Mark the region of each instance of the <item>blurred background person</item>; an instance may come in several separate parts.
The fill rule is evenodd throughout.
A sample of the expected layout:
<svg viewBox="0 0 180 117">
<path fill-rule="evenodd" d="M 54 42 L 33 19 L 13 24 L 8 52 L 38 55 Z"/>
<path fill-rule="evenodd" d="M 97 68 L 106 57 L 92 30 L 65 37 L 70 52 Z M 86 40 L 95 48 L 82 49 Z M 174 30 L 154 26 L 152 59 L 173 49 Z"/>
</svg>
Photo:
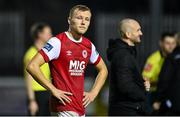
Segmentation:
<svg viewBox="0 0 180 117">
<path fill-rule="evenodd" d="M 167 115 L 176 116 L 180 115 L 180 33 L 177 33 L 175 37 L 176 37 L 177 41 L 177 46 L 172 53 L 168 55 L 162 67 L 162 69 L 159 76 L 159 80 L 157 90 L 157 98 L 155 103 L 154 104 L 154 105 L 157 110 L 159 109 L 159 115 Z"/>
<path fill-rule="evenodd" d="M 41 22 L 37 23 L 35 23 L 31 28 L 31 36 L 34 40 L 34 44 L 26 51 L 24 58 L 24 75 L 26 83 L 27 92 L 28 98 L 28 104 L 29 114 L 32 115 L 41 115 L 39 116 L 46 115 L 50 115 L 49 108 L 49 92 L 35 81 L 32 77 L 25 69 L 28 64 L 31 60 L 36 54 L 52 36 L 52 32 L 51 28 L 48 24 Z M 41 68 L 42 71 L 48 80 L 50 80 L 50 72 L 48 63 L 45 64 L 41 66 Z"/>
<path fill-rule="evenodd" d="M 139 23 L 136 20 L 132 19 L 124 19 L 120 21 L 118 26 L 121 39 L 111 40 L 109 43 L 109 47 L 107 50 L 107 57 L 111 63 L 110 69 L 111 77 L 110 75 L 109 86 L 109 109 L 108 114 L 111 116 L 117 116 L 122 115 L 126 116 L 128 115 L 139 116 L 146 115 L 148 114 L 145 104 L 146 106 L 146 90 L 149 90 L 150 86 L 149 82 L 143 80 L 139 67 L 136 60 L 137 52 L 135 46 L 137 44 L 141 42 L 140 36 L 142 36 L 141 27 Z"/>
<path fill-rule="evenodd" d="M 161 37 L 159 41 L 159 50 L 156 51 L 151 54 L 147 59 L 142 73 L 145 80 L 149 80 L 151 84 L 150 93 L 148 95 L 148 108 L 151 113 L 154 109 L 152 108 L 152 104 L 154 103 L 156 95 L 156 92 L 158 80 L 159 74 L 161 70 L 161 68 L 163 64 L 165 57 L 173 51 L 176 46 L 176 41 L 174 35 L 174 33 L 166 32 L 164 32 Z"/>
</svg>

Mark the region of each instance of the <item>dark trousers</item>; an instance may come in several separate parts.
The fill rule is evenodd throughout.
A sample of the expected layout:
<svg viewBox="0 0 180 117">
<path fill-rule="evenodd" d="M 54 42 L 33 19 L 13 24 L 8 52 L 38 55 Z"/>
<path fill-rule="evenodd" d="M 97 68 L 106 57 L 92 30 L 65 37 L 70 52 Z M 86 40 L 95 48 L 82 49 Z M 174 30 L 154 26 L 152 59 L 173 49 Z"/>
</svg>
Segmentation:
<svg viewBox="0 0 180 117">
<path fill-rule="evenodd" d="M 147 96 L 147 108 L 149 112 L 150 113 L 152 114 L 150 115 L 157 115 L 158 111 L 155 111 L 153 108 L 153 103 L 155 102 L 157 95 L 158 94 L 154 91 L 152 92 L 148 92 L 146 96 Z"/>
</svg>

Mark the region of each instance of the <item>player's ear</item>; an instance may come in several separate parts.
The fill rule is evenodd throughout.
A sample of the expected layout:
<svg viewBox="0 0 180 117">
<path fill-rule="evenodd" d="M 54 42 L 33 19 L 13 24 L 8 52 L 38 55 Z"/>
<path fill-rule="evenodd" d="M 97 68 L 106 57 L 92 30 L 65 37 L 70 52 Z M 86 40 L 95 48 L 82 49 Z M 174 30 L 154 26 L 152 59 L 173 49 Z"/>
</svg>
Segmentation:
<svg viewBox="0 0 180 117">
<path fill-rule="evenodd" d="M 130 32 L 125 32 L 125 37 L 130 38 L 131 34 Z"/>
</svg>

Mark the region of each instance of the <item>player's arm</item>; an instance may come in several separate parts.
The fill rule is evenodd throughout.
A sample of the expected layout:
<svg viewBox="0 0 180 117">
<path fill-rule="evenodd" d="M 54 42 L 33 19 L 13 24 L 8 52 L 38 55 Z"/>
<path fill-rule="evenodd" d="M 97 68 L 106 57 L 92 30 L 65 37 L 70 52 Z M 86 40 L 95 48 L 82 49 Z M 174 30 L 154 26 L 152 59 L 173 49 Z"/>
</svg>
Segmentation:
<svg viewBox="0 0 180 117">
<path fill-rule="evenodd" d="M 102 58 L 96 66 L 95 66 L 98 71 L 98 75 L 97 76 L 94 84 L 91 90 L 89 91 L 91 92 L 84 92 L 84 95 L 83 104 L 85 107 L 95 99 L 95 98 L 98 94 L 100 90 L 104 84 L 108 74 L 108 71 L 106 66 Z"/>
<path fill-rule="evenodd" d="M 39 108 L 35 98 L 35 94 L 32 87 L 32 81 L 33 79 L 31 75 L 25 70 L 27 65 L 30 61 L 31 56 L 30 58 L 27 53 L 26 55 L 25 53 L 24 60 L 24 74 L 26 86 L 28 99 L 28 108 L 30 112 L 31 115 L 35 115 L 38 110 L 38 108 Z"/>
<path fill-rule="evenodd" d="M 32 78 L 30 74 L 28 73 L 26 73 L 25 78 L 26 85 L 28 97 L 29 102 L 30 101 L 34 101 L 35 100 L 35 96 L 34 92 L 32 88 Z"/>
<path fill-rule="evenodd" d="M 44 64 L 45 62 L 45 61 L 41 54 L 39 53 L 37 53 L 33 59 L 32 59 L 27 67 L 27 70 L 37 82 L 52 93 L 53 95 L 54 96 L 60 100 L 64 105 L 66 105 L 65 102 L 65 101 L 69 103 L 72 100 L 66 95 L 72 95 L 72 94 L 68 92 L 62 91 L 56 88 L 51 82 L 46 79 L 40 68 L 40 66 Z"/>
<path fill-rule="evenodd" d="M 25 78 L 26 85 L 28 97 L 29 102 L 29 106 L 28 107 L 31 115 L 35 115 L 39 108 L 35 98 L 35 94 L 32 88 L 32 79 L 33 79 L 31 75 L 28 73 L 26 73 Z"/>
<path fill-rule="evenodd" d="M 27 56 L 27 53 L 24 58 L 24 74 L 26 86 L 27 91 L 28 99 L 30 102 L 35 100 L 35 96 L 34 92 L 32 88 L 32 77 L 26 70 L 27 65 L 30 61 L 29 56 Z"/>
<path fill-rule="evenodd" d="M 30 73 L 37 82 L 41 85 L 48 90 L 52 91 L 52 90 L 56 88 L 45 78 L 45 77 L 40 68 L 40 66 L 44 64 L 45 62 L 45 61 L 42 56 L 41 56 L 38 52 L 32 60 L 31 60 L 26 69 L 28 73 Z"/>
<path fill-rule="evenodd" d="M 102 58 L 99 63 L 95 66 L 98 71 L 98 75 L 97 76 L 94 84 L 91 90 L 91 92 L 97 95 L 105 82 L 106 79 L 108 74 L 108 71 L 104 62 Z"/>
</svg>

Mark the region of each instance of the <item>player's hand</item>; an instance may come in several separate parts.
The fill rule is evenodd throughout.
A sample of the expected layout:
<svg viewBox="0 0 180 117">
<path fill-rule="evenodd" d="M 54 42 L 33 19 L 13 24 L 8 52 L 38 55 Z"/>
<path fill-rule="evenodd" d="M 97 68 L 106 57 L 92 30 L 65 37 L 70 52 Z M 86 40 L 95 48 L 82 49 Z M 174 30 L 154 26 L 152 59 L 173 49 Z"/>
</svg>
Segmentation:
<svg viewBox="0 0 180 117">
<path fill-rule="evenodd" d="M 56 89 L 52 92 L 53 96 L 55 96 L 57 98 L 58 98 L 60 103 L 62 103 L 63 105 L 66 105 L 66 103 L 70 103 L 72 100 L 69 98 L 69 96 L 72 96 L 73 94 L 69 92 L 62 91 L 62 90 Z M 65 103 L 65 102 L 67 102 Z"/>
<path fill-rule="evenodd" d="M 39 108 L 37 102 L 35 100 L 31 100 L 29 104 L 29 109 L 30 113 L 32 116 L 36 115 L 37 111 L 38 113 Z"/>
<path fill-rule="evenodd" d="M 150 91 L 150 81 L 147 79 L 146 78 L 144 84 L 146 91 Z"/>
<path fill-rule="evenodd" d="M 96 95 L 91 92 L 84 92 L 83 97 L 84 95 L 83 102 L 83 106 L 86 107 L 92 102 L 93 102 L 96 96 Z"/>
<path fill-rule="evenodd" d="M 157 111 L 158 109 L 159 111 L 160 107 L 161 103 L 159 102 L 154 102 L 153 105 L 153 109 Z"/>
</svg>

